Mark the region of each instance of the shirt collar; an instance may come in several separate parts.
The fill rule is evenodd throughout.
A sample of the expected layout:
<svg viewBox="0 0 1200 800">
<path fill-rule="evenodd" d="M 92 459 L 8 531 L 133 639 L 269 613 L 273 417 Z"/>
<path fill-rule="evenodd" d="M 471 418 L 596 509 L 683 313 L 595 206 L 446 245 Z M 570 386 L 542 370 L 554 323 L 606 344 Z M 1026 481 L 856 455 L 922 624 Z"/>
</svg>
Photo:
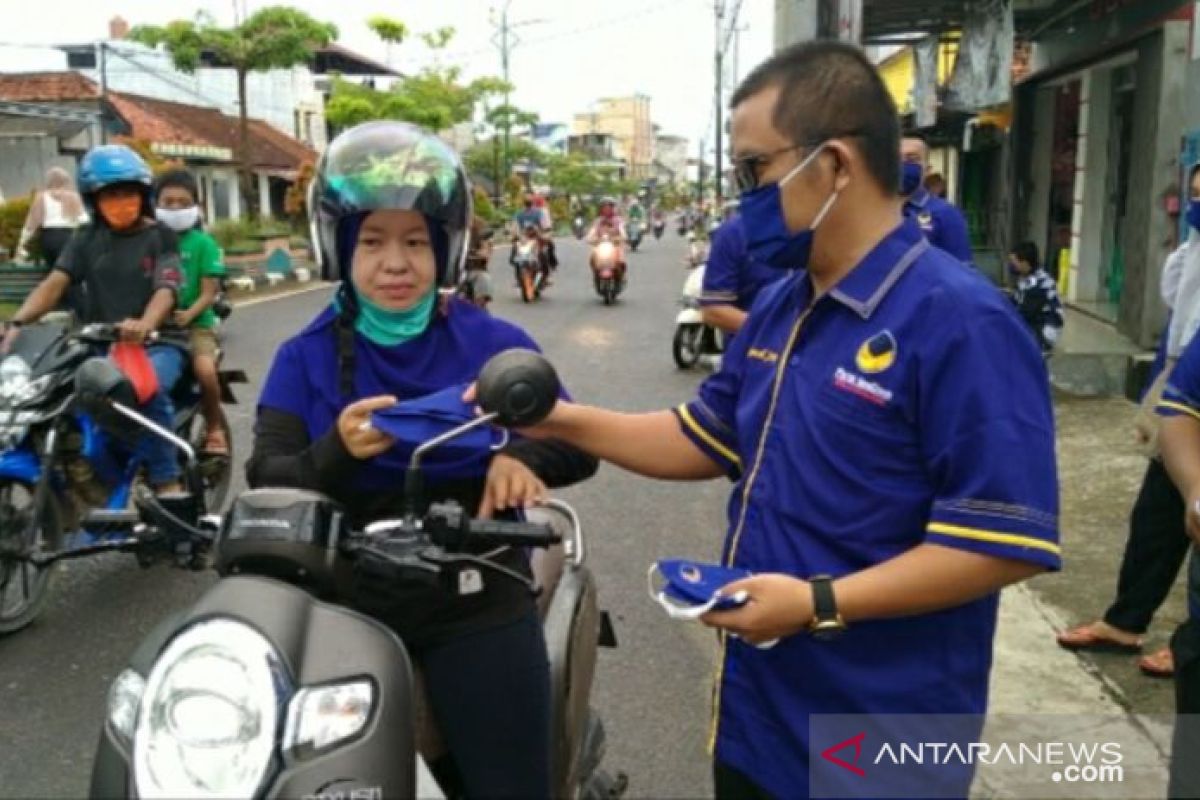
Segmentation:
<svg viewBox="0 0 1200 800">
<path fill-rule="evenodd" d="M 914 193 L 907 198 L 905 205 L 917 208 L 924 208 L 929 202 L 931 195 L 929 191 L 924 187 L 919 187 Z"/>
<path fill-rule="evenodd" d="M 830 291 L 829 296 L 852 310 L 864 319 L 868 319 L 902 276 L 929 247 L 918 225 L 910 219 L 905 219 L 902 223 L 877 244 L 875 248 Z"/>
</svg>

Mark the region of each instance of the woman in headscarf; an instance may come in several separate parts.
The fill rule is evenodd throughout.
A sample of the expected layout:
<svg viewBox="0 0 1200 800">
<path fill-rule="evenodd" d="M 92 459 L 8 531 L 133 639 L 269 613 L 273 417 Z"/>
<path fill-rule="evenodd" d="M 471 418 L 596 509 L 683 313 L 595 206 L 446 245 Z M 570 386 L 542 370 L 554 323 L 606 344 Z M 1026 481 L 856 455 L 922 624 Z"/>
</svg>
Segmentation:
<svg viewBox="0 0 1200 800">
<path fill-rule="evenodd" d="M 328 147 L 314 175 L 309 211 L 315 246 L 327 277 L 342 280 L 333 303 L 277 351 L 259 399 L 253 453 L 246 469 L 250 486 L 288 486 L 318 491 L 340 501 L 355 528 L 403 514 L 405 458 L 397 442 L 373 425 L 372 412 L 449 389 L 458 404 L 462 386 L 475 379 L 488 358 L 511 347 L 537 348 L 526 332 L 452 296 L 466 254 L 471 216 L 471 189 L 457 156 L 436 137 L 404 122 L 371 122 L 343 132 Z M 451 753 L 430 765 L 446 786 L 460 779 L 467 797 L 550 797 L 550 684 L 545 641 L 528 587 L 505 577 L 485 577 L 482 588 L 458 595 L 427 583 L 392 581 L 382 587 L 358 577 L 355 605 L 395 629 L 422 672 L 433 713 Z M 591 477 L 597 461 L 566 444 L 515 439 L 497 452 L 473 451 L 466 460 L 436 464 L 437 450 L 425 459 L 426 498 L 431 501 L 454 500 L 479 517 L 504 516 L 543 497 L 545 490 Z M 498 564 L 528 577 L 529 557 L 519 550 L 491 554 Z"/>
<path fill-rule="evenodd" d="M 70 175 L 62 168 L 52 167 L 46 173 L 46 188 L 36 194 L 31 204 L 18 244 L 18 260 L 28 261 L 27 244 L 36 234 L 43 261 L 47 265 L 53 267 L 75 228 L 88 221 L 88 217 L 81 197 L 75 190 Z"/>
</svg>

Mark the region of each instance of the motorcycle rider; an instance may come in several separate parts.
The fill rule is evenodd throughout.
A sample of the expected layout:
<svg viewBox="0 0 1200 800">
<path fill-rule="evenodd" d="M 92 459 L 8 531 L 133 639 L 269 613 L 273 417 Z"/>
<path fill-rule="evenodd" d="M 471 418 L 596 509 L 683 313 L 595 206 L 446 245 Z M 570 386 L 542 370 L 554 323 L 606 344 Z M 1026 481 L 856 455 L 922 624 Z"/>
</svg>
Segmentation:
<svg viewBox="0 0 1200 800">
<path fill-rule="evenodd" d="M 623 243 L 627 240 L 627 232 L 623 221 L 616 211 L 616 201 L 610 197 L 603 197 L 599 204 L 599 215 L 590 228 L 585 240 L 594 247 L 604 235 L 608 235 L 616 249 L 617 260 L 621 279 L 624 278 L 626 266 L 624 255 Z M 594 266 L 594 259 L 590 259 L 590 263 Z"/>
<path fill-rule="evenodd" d="M 537 348 L 526 332 L 465 302 L 438 294 L 456 286 L 471 217 L 470 186 L 457 155 L 436 137 L 408 123 L 365 123 L 342 133 L 329 145 L 316 170 L 311 215 L 327 278 L 342 279 L 335 301 L 277 351 L 259 402 L 254 445 L 246 473 L 250 486 L 291 486 L 323 492 L 342 503 L 354 527 L 402 514 L 405 460 L 392 450 L 393 440 L 370 425 L 372 412 L 474 379 L 488 358 L 510 347 Z M 451 753 L 430 766 L 445 787 L 460 779 L 465 796 L 545 798 L 550 795 L 550 682 L 545 642 L 531 594 L 517 581 L 489 576 L 480 591 L 459 596 L 422 583 L 398 581 L 391 575 L 372 581 L 361 575 L 356 606 L 394 628 L 423 674 L 433 714 Z M 426 469 L 428 500 L 456 499 L 480 517 L 507 514 L 543 499 L 548 486 L 563 486 L 592 476 L 597 461 L 564 444 L 515 439 L 496 454 L 484 453 L 476 464 L 449 465 L 437 475 Z M 510 569 L 529 576 L 528 556 L 522 551 L 508 550 L 491 559 Z"/>
<path fill-rule="evenodd" d="M 21 326 L 33 323 L 54 309 L 74 284 L 85 288 L 83 322 L 116 324 L 123 340 L 140 343 L 170 321 L 182 280 L 178 236 L 167 226 L 157 221 L 151 198 L 152 177 L 150 169 L 134 151 L 123 145 L 105 145 L 91 149 L 80 162 L 77 184 L 92 221 L 76 230 L 48 276 L 27 297 L 9 323 L 0 350 L 7 353 Z M 168 429 L 173 427 L 174 407 L 169 393 L 184 371 L 186 354 L 182 346 L 163 341 L 145 348 L 157 378 L 158 390 L 140 409 L 149 419 Z M 181 471 L 172 445 L 155 436 L 145 436 L 142 445 L 148 480 L 158 494 L 182 492 Z"/>
<path fill-rule="evenodd" d="M 539 245 L 539 259 L 546 273 L 546 281 L 548 286 L 552 274 L 558 263 L 552 239 L 549 234 L 549 213 L 536 204 L 541 198 L 529 193 L 524 200 L 524 208 L 514 216 L 515 231 L 512 250 L 509 263 L 515 265 L 516 245 L 520 238 L 535 232 Z"/>
</svg>

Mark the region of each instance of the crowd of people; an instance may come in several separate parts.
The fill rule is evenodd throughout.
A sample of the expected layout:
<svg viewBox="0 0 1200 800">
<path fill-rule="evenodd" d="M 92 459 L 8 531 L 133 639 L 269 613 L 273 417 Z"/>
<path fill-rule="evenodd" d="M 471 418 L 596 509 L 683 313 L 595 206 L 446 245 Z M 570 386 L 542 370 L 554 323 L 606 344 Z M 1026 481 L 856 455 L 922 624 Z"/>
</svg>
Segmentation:
<svg viewBox="0 0 1200 800">
<path fill-rule="evenodd" d="M 732 484 L 720 564 L 751 573 L 720 591 L 739 604 L 700 617 L 720 635 L 711 737 L 714 792 L 718 798 L 808 797 L 814 714 L 944 714 L 984 716 L 1001 588 L 1061 567 L 1053 410 L 1045 358 L 1059 340 L 1064 318 L 1055 285 L 1032 242 L 1018 244 L 1008 258 L 1016 284 L 1008 298 L 976 271 L 962 214 L 928 187 L 928 145 L 904 135 L 887 88 L 859 48 L 822 41 L 786 48 L 752 71 L 732 97 L 731 131 L 738 209 L 714 234 L 701 300 L 705 321 L 728 334 L 721 368 L 675 409 L 623 414 L 562 398 L 548 418 L 501 449 L 433 476 L 431 499 L 454 498 L 481 517 L 512 517 L 554 488 L 588 479 L 602 460 L 649 478 L 690 481 L 724 478 Z M 488 313 L 490 246 L 457 155 L 437 138 L 405 123 L 373 122 L 342 132 L 324 152 L 314 177 L 312 227 L 324 276 L 338 283 L 332 302 L 277 349 L 258 401 L 248 484 L 308 488 L 339 500 L 358 527 L 400 511 L 403 464 L 389 436 L 371 426 L 371 412 L 472 382 L 489 356 L 511 347 L 539 349 L 527 332 Z M 195 179 L 183 170 L 158 176 L 130 149 L 114 144 L 91 150 L 79 165 L 78 195 L 56 170 L 32 206 L 21 246 L 36 236 L 53 269 L 9 320 L 3 347 L 80 287 L 82 320 L 115 323 L 129 341 L 146 343 L 159 388 L 142 406 L 147 417 L 169 425 L 171 389 L 190 365 L 204 392 L 206 412 L 219 411 L 211 307 L 222 268 L 219 250 L 204 229 Z M 441 782 L 470 796 L 549 797 L 550 680 L 542 631 L 531 597 L 519 585 L 497 582 L 466 599 L 424 585 L 361 593 L 360 608 L 398 632 L 422 671 L 449 750 L 433 767 Z M 1135 510 L 1115 603 L 1102 620 L 1062 635 L 1064 648 L 1135 650 L 1200 527 L 1200 250 L 1200 179 L 1194 176 L 1193 234 L 1168 263 L 1162 293 L 1172 312 L 1159 378 L 1148 394 L 1153 456 Z M 1172 665 L 1179 686 L 1172 796 L 1200 796 L 1193 760 L 1200 732 L 1181 715 L 1200 713 L 1200 583 L 1193 557 L 1192 618 L 1174 637 Z M 160 494 L 180 493 L 178 464 L 166 446 L 147 457 L 147 479 Z M 553 247 L 552 223 L 541 199 L 531 195 L 513 221 Z M 940 796 L 967 797 L 973 772 L 967 766 L 920 776 Z M 603 202 L 587 236 L 626 238 L 625 222 L 612 199 Z M 229 448 L 218 414 L 208 414 L 206 449 Z M 497 555 L 515 573 L 530 574 L 523 551 Z"/>
</svg>

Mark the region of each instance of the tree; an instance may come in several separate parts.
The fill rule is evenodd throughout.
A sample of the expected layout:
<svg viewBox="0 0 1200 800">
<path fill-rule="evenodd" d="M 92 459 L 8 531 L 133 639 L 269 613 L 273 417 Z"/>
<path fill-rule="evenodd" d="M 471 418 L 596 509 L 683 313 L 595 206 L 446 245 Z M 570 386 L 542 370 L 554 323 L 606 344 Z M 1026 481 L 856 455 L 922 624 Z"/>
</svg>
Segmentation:
<svg viewBox="0 0 1200 800">
<path fill-rule="evenodd" d="M 408 27 L 401 21 L 381 15 L 369 17 L 366 24 L 387 46 L 388 63 L 390 67 L 393 46 L 402 44 L 408 35 Z"/>
<path fill-rule="evenodd" d="M 463 83 L 461 67 L 443 65 L 435 63 L 410 76 L 403 77 L 387 90 L 379 90 L 340 79 L 335 79 L 331 98 L 326 107 L 326 118 L 336 130 L 374 119 L 392 119 L 411 122 L 435 131 L 443 130 L 459 123 L 472 120 L 480 103 L 490 96 L 502 93 L 508 85 L 496 78 L 486 77 Z M 386 43 L 398 42 L 407 36 L 407 28 L 398 21 L 372 17 L 371 27 Z M 436 55 L 446 47 L 454 33 L 452 28 L 443 28 L 431 33 L 421 34 L 421 38 Z M 395 36 L 401 28 L 404 32 L 397 40 Z"/>
<path fill-rule="evenodd" d="M 164 45 L 176 68 L 187 73 L 195 72 L 205 56 L 232 68 L 236 75 L 239 109 L 238 161 L 241 191 L 247 207 L 252 214 L 256 205 L 249 159 L 249 111 L 247 101 L 247 81 L 249 73 L 290 67 L 310 61 L 313 50 L 325 46 L 337 36 L 337 29 L 333 24 L 320 22 L 299 10 L 283 6 L 272 6 L 260 9 L 240 24 L 230 28 L 218 27 L 211 15 L 202 12 L 193 20 L 176 20 L 164 26 L 138 26 L 130 32 L 129 38 L 154 47 Z"/>
</svg>

